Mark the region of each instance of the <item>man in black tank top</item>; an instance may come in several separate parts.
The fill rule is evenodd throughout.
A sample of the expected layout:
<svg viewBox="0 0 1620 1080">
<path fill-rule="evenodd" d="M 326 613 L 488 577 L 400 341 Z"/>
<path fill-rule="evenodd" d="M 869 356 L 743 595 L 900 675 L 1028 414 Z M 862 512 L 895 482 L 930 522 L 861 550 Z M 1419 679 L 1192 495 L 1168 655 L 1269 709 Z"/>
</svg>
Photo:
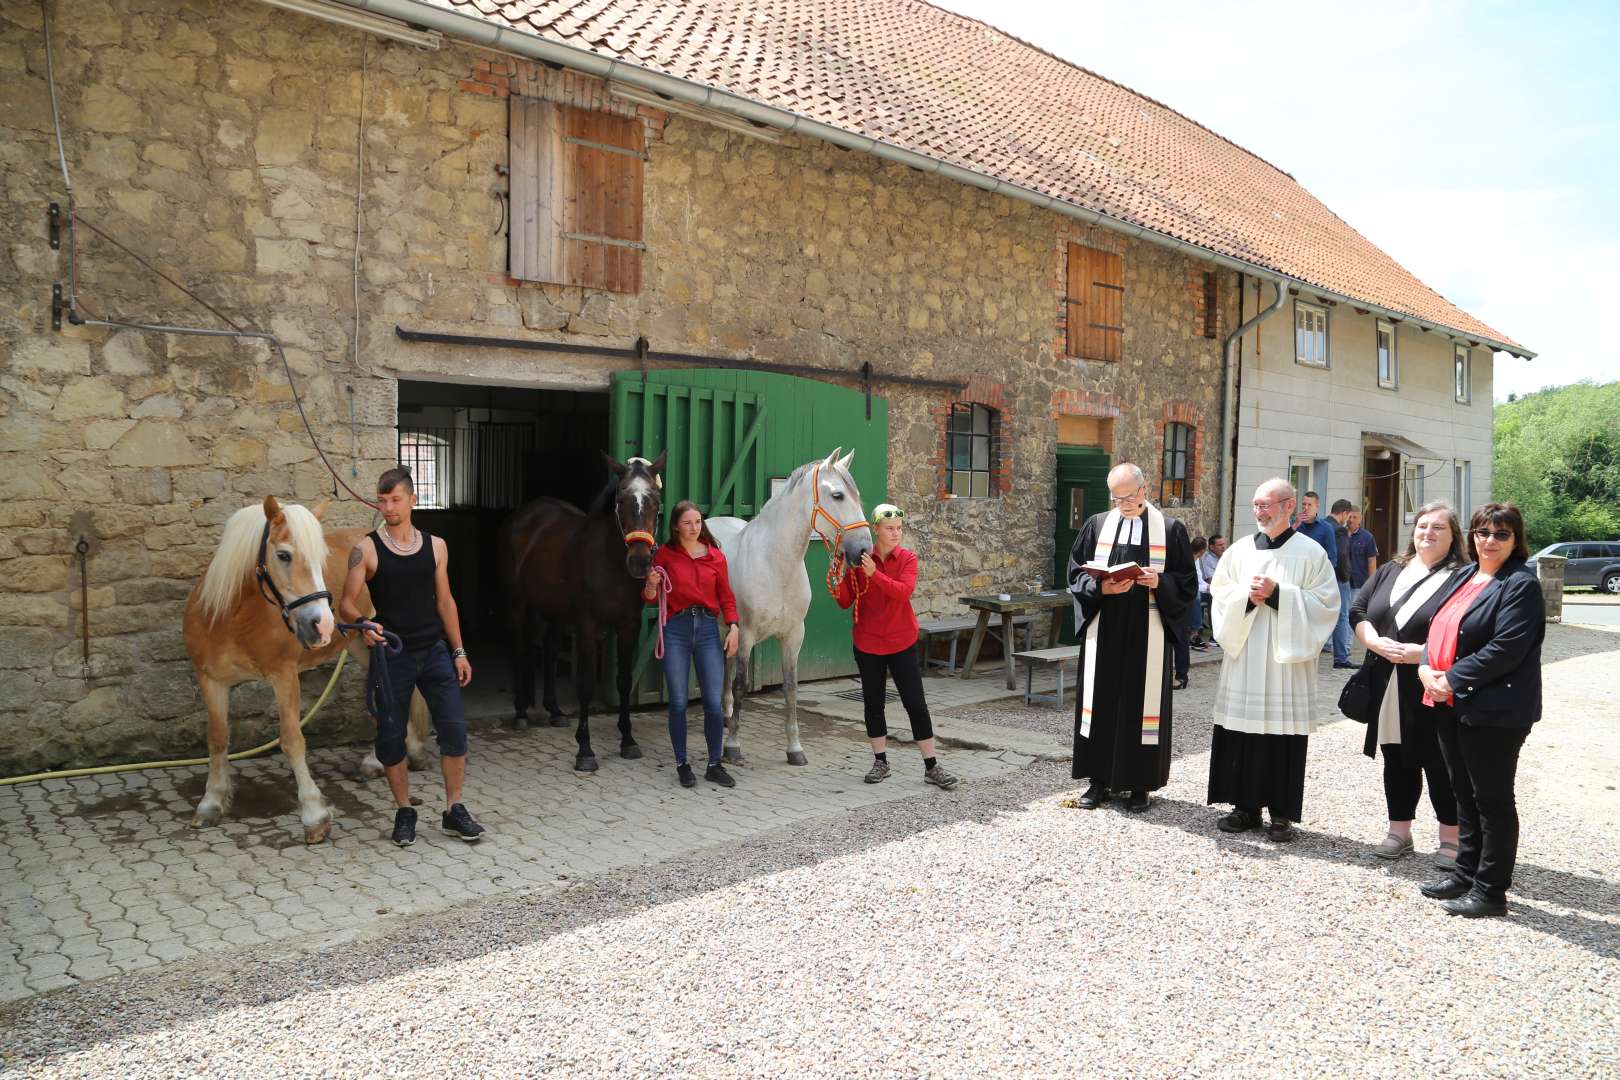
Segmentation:
<svg viewBox="0 0 1620 1080">
<path fill-rule="evenodd" d="M 403 653 L 388 658 L 387 716 L 378 717 L 375 751 L 397 805 L 392 841 L 401 847 L 414 843 L 417 813 L 410 803 L 405 737 L 412 692 L 420 690 L 428 706 L 439 746 L 448 807 L 441 820 L 444 832 L 472 843 L 485 832 L 461 803 L 468 745 L 466 724 L 460 690 L 471 681 L 472 671 L 461 637 L 458 611 L 449 586 L 447 544 L 440 538 L 428 536 L 412 525 L 411 512 L 417 502 L 408 468 L 400 467 L 383 472 L 376 490 L 385 525 L 360 540 L 349 556 L 348 573 L 339 607 L 344 622 L 358 622 L 360 591 L 368 586 L 376 614 L 372 622 L 401 636 Z M 363 631 L 367 645 L 380 644 L 384 639 L 372 629 Z"/>
</svg>

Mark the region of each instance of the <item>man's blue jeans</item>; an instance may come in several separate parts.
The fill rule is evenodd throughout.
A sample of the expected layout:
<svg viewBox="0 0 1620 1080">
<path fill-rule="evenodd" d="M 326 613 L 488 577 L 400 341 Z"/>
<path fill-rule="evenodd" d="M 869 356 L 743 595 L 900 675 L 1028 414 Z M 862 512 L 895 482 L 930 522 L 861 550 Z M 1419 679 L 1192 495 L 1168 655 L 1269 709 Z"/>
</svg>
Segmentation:
<svg viewBox="0 0 1620 1080">
<path fill-rule="evenodd" d="M 691 608 L 669 619 L 664 631 L 665 653 L 663 660 L 669 704 L 668 723 L 673 750 L 678 764 L 687 763 L 687 714 L 690 672 L 695 662 L 704 712 L 704 727 L 709 765 L 720 764 L 723 748 L 724 715 L 722 703 L 725 657 L 717 617 L 699 608 Z"/>
<path fill-rule="evenodd" d="M 1338 582 L 1341 603 L 1339 619 L 1332 636 L 1332 646 L 1335 663 L 1348 663 L 1352 641 L 1349 614 L 1353 593 L 1349 582 Z"/>
</svg>

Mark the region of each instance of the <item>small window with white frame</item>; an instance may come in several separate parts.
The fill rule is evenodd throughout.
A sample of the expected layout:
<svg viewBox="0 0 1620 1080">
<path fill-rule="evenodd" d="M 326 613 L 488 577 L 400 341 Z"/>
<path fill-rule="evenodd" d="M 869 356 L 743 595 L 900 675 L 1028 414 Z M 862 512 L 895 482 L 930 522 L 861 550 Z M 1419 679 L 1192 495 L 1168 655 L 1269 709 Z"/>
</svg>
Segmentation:
<svg viewBox="0 0 1620 1080">
<path fill-rule="evenodd" d="M 1377 377 L 1378 387 L 1395 390 L 1398 384 L 1398 375 L 1394 323 L 1381 319 L 1376 321 L 1375 330 Z"/>
<path fill-rule="evenodd" d="M 1328 310 L 1324 307 L 1296 300 L 1295 304 L 1296 320 L 1296 361 L 1301 364 L 1323 368 L 1328 367 Z"/>
<path fill-rule="evenodd" d="M 1414 522 L 1417 508 L 1424 504 L 1424 468 L 1420 462 L 1406 462 L 1403 468 L 1402 490 L 1403 522 L 1409 524 Z"/>
<path fill-rule="evenodd" d="M 1471 475 L 1470 462 L 1463 460 L 1454 460 L 1453 506 L 1460 518 L 1468 518 L 1471 507 Z"/>
<path fill-rule="evenodd" d="M 1467 346 L 1458 344 L 1454 349 L 1454 386 L 1456 403 L 1471 404 L 1471 351 Z"/>
</svg>

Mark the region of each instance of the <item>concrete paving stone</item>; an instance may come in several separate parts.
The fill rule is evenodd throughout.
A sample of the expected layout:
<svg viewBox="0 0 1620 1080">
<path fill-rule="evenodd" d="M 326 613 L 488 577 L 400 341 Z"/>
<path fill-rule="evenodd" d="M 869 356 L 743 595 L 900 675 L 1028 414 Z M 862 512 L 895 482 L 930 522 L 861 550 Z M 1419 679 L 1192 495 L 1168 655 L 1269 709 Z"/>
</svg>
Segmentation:
<svg viewBox="0 0 1620 1080">
<path fill-rule="evenodd" d="M 30 978 L 62 973 L 68 970 L 71 962 L 70 958 L 58 952 L 51 952 L 18 958 L 20 964 L 28 970 Z"/>
<path fill-rule="evenodd" d="M 161 961 L 155 957 L 145 953 L 139 955 L 114 961 L 114 966 L 126 974 L 145 969 L 154 968 L 160 965 Z"/>
<path fill-rule="evenodd" d="M 126 909 L 112 900 L 91 904 L 81 904 L 80 909 L 92 925 L 124 919 Z"/>
<path fill-rule="evenodd" d="M 172 963 L 198 955 L 197 951 L 184 938 L 173 938 L 152 943 L 148 950 L 149 955 L 156 961 L 163 963 Z"/>
<path fill-rule="evenodd" d="M 116 919 L 92 924 L 102 943 L 110 947 L 112 943 L 133 939 L 137 927 L 133 924 L 121 919 Z"/>
<path fill-rule="evenodd" d="M 205 912 L 194 906 L 188 904 L 175 906 L 165 910 L 171 925 L 178 929 L 194 926 L 205 922 L 206 916 Z"/>
<path fill-rule="evenodd" d="M 64 939 L 59 949 L 61 954 L 75 964 L 83 960 L 108 955 L 108 949 L 101 941 L 98 935 L 91 933 Z"/>
<path fill-rule="evenodd" d="M 108 950 L 107 960 L 111 963 L 116 964 L 148 953 L 148 943 L 134 938 L 105 942 Z"/>
<path fill-rule="evenodd" d="M 78 985 L 79 980 L 66 973 L 59 973 L 46 976 L 31 977 L 26 980 L 27 988 L 34 993 L 45 993 Z"/>
</svg>

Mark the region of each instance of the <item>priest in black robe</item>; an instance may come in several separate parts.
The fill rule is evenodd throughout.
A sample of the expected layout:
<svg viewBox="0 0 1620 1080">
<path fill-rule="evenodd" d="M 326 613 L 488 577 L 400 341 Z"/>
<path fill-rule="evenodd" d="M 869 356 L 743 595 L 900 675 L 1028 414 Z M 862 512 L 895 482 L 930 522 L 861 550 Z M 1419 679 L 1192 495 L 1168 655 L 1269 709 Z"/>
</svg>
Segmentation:
<svg viewBox="0 0 1620 1080">
<path fill-rule="evenodd" d="M 1078 805 L 1092 810 L 1116 794 L 1127 795 L 1126 810 L 1147 810 L 1151 793 L 1167 784 L 1172 750 L 1171 681 L 1175 641 L 1184 633 L 1189 605 L 1198 602 L 1198 578 L 1185 525 L 1164 515 L 1147 500 L 1146 478 L 1136 465 L 1118 464 L 1107 476 L 1112 510 L 1090 517 L 1075 540 L 1068 563 L 1068 583 L 1075 602 L 1080 651 L 1072 777 L 1092 780 Z M 1080 567 L 1095 560 L 1111 567 L 1133 562 L 1148 570 L 1137 582 L 1102 583 Z"/>
</svg>

